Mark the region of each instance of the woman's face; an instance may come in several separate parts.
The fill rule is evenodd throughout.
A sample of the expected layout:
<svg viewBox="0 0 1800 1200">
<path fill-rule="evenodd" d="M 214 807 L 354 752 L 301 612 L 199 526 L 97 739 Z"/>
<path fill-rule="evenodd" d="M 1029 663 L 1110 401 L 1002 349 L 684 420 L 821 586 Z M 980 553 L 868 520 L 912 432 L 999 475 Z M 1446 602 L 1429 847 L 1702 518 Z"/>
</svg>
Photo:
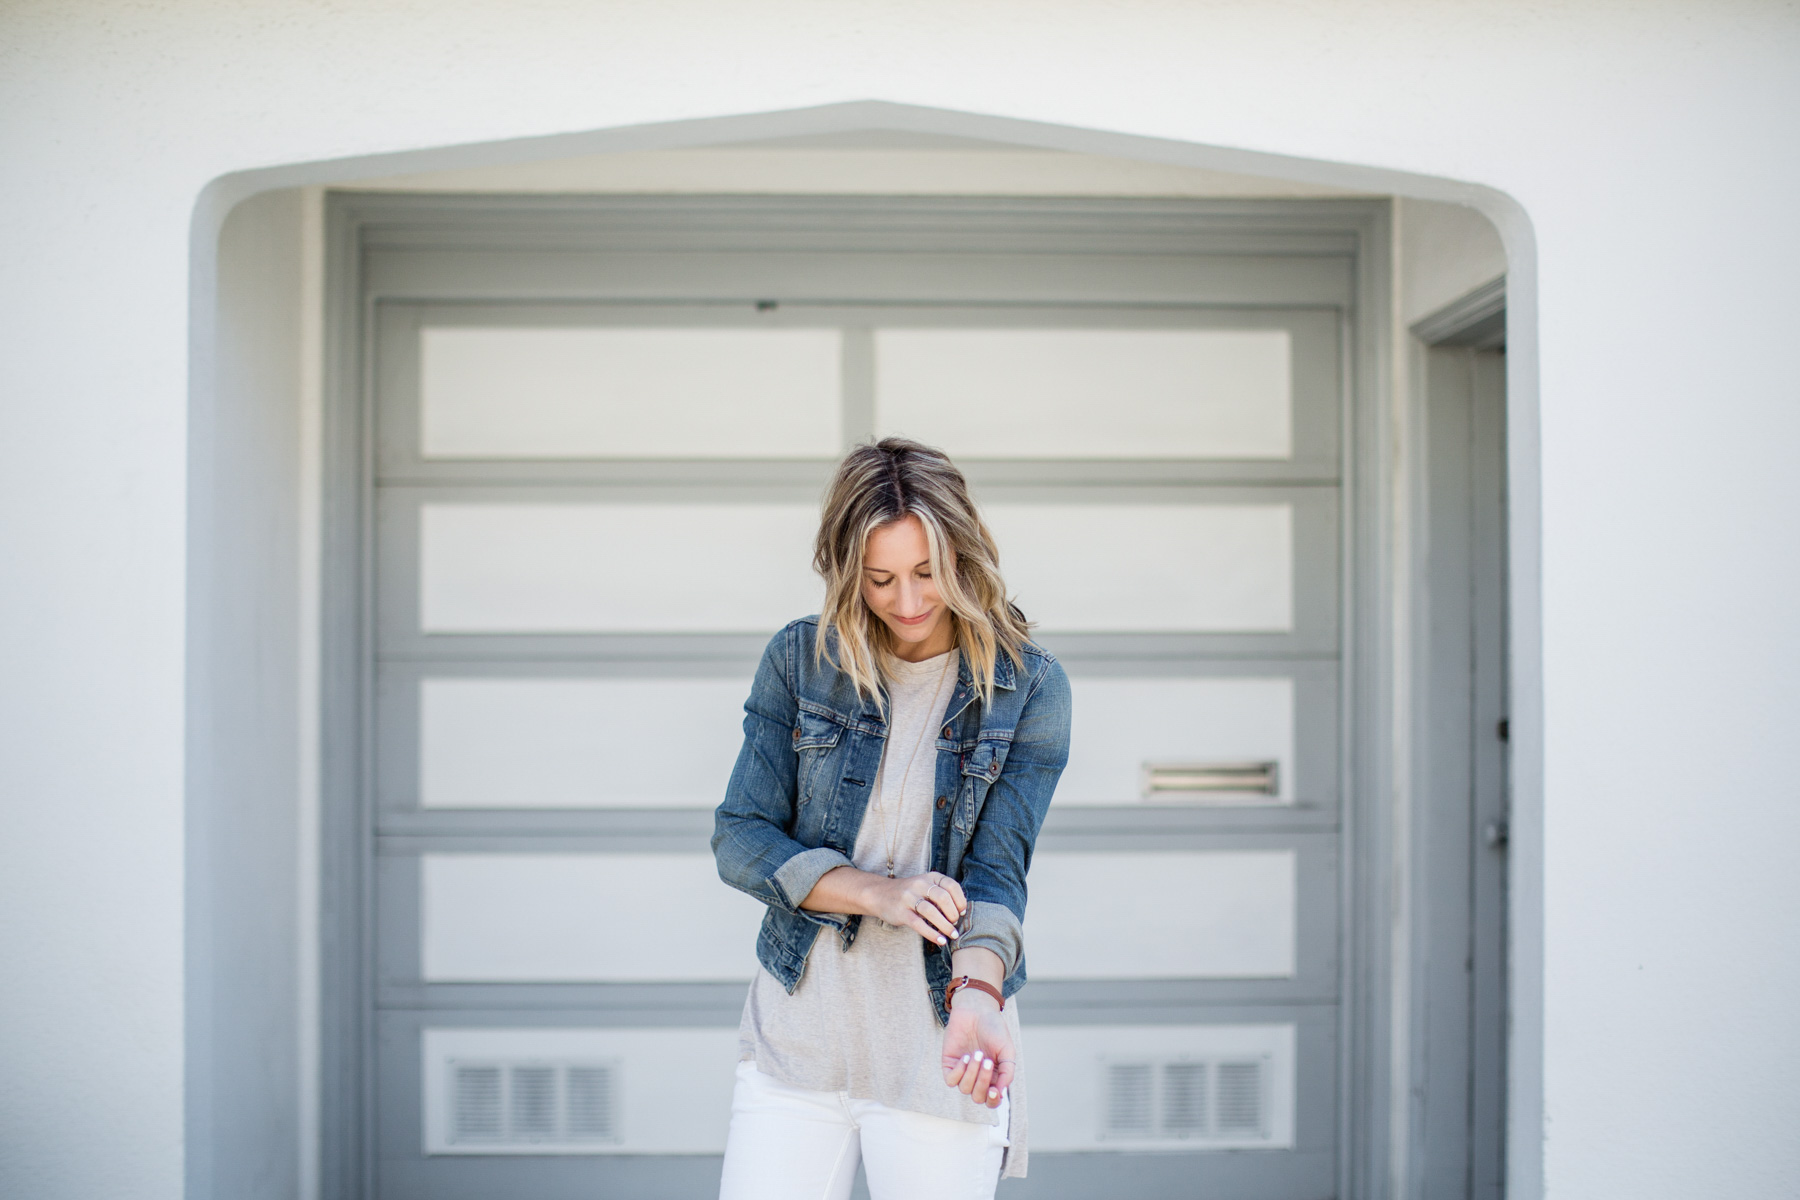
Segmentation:
<svg viewBox="0 0 1800 1200">
<path fill-rule="evenodd" d="M 911 514 L 871 532 L 867 542 L 861 592 L 867 606 L 893 633 L 895 654 L 905 660 L 916 661 L 951 649 L 951 622 L 931 574 L 927 539 L 920 519 Z"/>
</svg>

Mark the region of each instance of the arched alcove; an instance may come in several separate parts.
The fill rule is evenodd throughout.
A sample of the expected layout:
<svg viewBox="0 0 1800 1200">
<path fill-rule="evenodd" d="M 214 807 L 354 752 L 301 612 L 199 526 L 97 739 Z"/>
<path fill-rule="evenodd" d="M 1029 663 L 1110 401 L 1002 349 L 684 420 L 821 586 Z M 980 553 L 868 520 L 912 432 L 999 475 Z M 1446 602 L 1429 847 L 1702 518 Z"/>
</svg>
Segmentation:
<svg viewBox="0 0 1800 1200">
<path fill-rule="evenodd" d="M 1529 1169 L 1536 1122 L 1537 800 L 1534 308 L 1529 230 L 1515 204 L 1488 190 L 1393 172 L 1006 119 L 872 102 L 287 166 L 223 178 L 196 210 L 189 663 L 189 1170 L 192 1195 L 254 1195 L 244 1181 L 298 1173 L 324 1196 L 372 1196 L 375 1070 L 368 1059 L 377 916 L 371 825 L 367 583 L 373 510 L 357 327 L 364 231 L 477 213 L 546 211 L 546 197 L 951 197 L 1025 200 L 1024 213 L 1088 198 L 1089 234 L 1133 211 L 1212 212 L 1250 226 L 1328 228 L 1358 241 L 1357 346 L 1346 346 L 1347 435 L 1368 452 L 1344 488 L 1345 532 L 1361 555 L 1342 597 L 1358 638 L 1341 647 L 1357 676 L 1344 704 L 1373 714 L 1344 777 L 1362 802 L 1341 829 L 1356 844 L 1340 917 L 1344 964 L 1334 1170 L 1344 1195 L 1371 1195 L 1419 1175 L 1424 1129 L 1409 1108 L 1425 938 L 1416 881 L 1418 795 L 1408 760 L 1430 736 L 1413 694 L 1422 644 L 1409 623 L 1429 608 L 1421 365 L 1403 330 L 1504 270 L 1508 358 L 1506 423 L 1511 739 L 1509 1078 L 1514 1170 Z M 320 188 L 339 194 L 328 229 Z"/>
</svg>

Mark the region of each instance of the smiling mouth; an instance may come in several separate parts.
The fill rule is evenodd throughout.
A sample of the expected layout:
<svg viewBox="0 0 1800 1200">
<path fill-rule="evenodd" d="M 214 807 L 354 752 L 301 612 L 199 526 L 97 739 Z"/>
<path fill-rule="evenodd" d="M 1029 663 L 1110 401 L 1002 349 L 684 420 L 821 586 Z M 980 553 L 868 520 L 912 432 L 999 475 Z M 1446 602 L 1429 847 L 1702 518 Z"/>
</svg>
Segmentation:
<svg viewBox="0 0 1800 1200">
<path fill-rule="evenodd" d="M 903 617 L 896 615 L 892 618 L 898 623 L 909 626 L 915 626 L 921 624 L 932 615 L 931 609 L 927 611 L 915 617 L 909 618 Z"/>
</svg>

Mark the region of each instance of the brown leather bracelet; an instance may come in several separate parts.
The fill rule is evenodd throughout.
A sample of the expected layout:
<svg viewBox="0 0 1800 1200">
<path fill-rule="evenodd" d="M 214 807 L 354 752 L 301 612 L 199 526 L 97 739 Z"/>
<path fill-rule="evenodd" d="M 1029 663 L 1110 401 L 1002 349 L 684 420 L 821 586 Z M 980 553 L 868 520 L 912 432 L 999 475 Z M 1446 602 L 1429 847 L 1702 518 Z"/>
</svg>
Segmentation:
<svg viewBox="0 0 1800 1200">
<path fill-rule="evenodd" d="M 968 987 L 987 994 L 997 1001 L 1001 1011 L 1004 1011 L 1005 1000 L 1000 991 L 986 982 L 965 975 L 952 980 L 947 986 L 944 993 L 944 1000 L 946 1011 L 950 1010 L 954 994 L 959 988 Z"/>
</svg>

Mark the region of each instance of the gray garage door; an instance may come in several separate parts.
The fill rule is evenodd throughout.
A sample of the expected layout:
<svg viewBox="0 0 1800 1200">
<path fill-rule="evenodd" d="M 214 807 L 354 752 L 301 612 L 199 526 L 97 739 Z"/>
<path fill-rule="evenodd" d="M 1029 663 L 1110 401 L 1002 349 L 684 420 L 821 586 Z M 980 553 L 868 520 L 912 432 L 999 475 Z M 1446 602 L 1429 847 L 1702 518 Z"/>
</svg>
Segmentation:
<svg viewBox="0 0 1800 1200">
<path fill-rule="evenodd" d="M 1303 1198 L 1338 1194 L 1347 1055 L 1343 1043 L 1347 786 L 1344 503 L 1357 266 L 1354 237 L 1203 206 L 724 201 L 505 204 L 489 201 L 394 209 L 360 231 L 367 511 L 366 780 L 355 820 L 369 861 L 363 1161 L 379 1198 L 705 1196 L 717 1186 L 741 1003 L 760 909 L 717 881 L 707 846 L 711 816 L 739 744 L 741 706 L 761 645 L 787 619 L 819 608 L 808 548 L 822 482 L 846 446 L 891 431 L 943 446 L 965 467 L 999 539 L 1008 584 L 1074 682 L 1074 748 L 1034 862 L 1026 927 L 1032 982 L 1019 1000 L 1027 1038 L 1034 1170 L 1004 1194 Z"/>
</svg>

